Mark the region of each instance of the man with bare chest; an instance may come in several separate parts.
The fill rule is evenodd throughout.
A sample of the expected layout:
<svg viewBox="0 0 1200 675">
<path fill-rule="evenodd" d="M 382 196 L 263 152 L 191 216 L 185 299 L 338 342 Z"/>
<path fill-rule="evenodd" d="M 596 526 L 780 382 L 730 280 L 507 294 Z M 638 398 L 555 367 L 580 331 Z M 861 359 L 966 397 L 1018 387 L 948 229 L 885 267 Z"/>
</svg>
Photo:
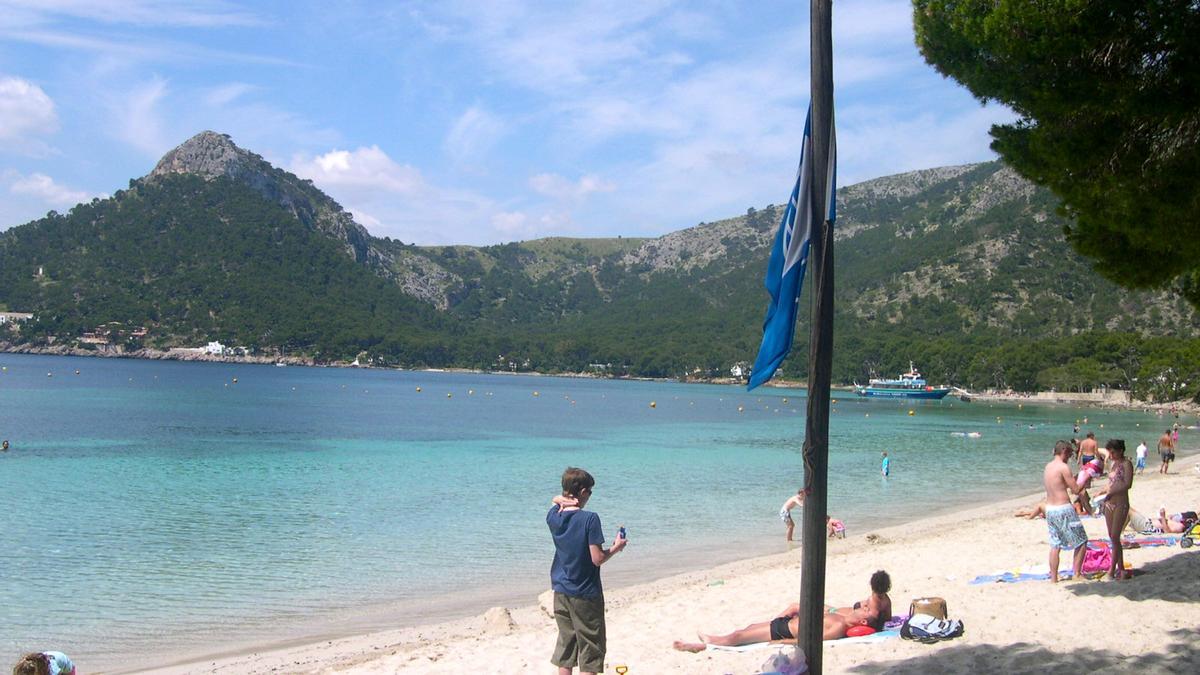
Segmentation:
<svg viewBox="0 0 1200 675">
<path fill-rule="evenodd" d="M 1083 525 L 1070 502 L 1068 492 L 1078 494 L 1080 489 L 1070 470 L 1068 463 L 1073 452 L 1069 443 L 1060 440 L 1055 445 L 1053 458 L 1044 468 L 1044 485 L 1046 493 L 1046 517 L 1049 533 L 1050 551 L 1049 556 L 1050 580 L 1057 583 L 1060 550 L 1073 550 L 1073 578 L 1080 579 L 1086 549 L 1087 535 Z"/>
</svg>

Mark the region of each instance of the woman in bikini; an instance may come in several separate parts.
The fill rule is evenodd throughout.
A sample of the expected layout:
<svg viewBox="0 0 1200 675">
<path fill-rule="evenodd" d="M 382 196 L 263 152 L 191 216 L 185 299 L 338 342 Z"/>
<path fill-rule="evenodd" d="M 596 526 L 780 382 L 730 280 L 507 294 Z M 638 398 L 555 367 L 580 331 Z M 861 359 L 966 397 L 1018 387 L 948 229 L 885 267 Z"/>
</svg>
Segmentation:
<svg viewBox="0 0 1200 675">
<path fill-rule="evenodd" d="M 1110 439 L 1105 446 L 1114 465 L 1108 475 L 1109 480 L 1103 507 L 1103 512 L 1111 545 L 1112 561 L 1109 573 L 1109 579 L 1128 579 L 1129 575 L 1123 565 L 1123 551 L 1120 538 L 1129 516 L 1130 506 L 1128 493 L 1132 483 L 1133 465 L 1125 456 L 1125 442 L 1121 439 Z"/>
</svg>

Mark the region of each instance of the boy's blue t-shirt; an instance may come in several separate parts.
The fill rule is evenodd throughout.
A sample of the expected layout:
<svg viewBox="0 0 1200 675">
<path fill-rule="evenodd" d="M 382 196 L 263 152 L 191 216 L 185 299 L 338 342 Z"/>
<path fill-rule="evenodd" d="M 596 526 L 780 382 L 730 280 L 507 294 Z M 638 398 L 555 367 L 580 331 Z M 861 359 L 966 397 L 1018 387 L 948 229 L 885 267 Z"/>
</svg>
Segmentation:
<svg viewBox="0 0 1200 675">
<path fill-rule="evenodd" d="M 556 549 L 551 569 L 552 590 L 571 596 L 589 598 L 601 595 L 602 590 L 599 567 L 593 563 L 589 547 L 593 544 L 603 546 L 604 539 L 598 514 L 584 510 L 561 511 L 556 504 L 549 511 L 546 518 Z"/>
</svg>

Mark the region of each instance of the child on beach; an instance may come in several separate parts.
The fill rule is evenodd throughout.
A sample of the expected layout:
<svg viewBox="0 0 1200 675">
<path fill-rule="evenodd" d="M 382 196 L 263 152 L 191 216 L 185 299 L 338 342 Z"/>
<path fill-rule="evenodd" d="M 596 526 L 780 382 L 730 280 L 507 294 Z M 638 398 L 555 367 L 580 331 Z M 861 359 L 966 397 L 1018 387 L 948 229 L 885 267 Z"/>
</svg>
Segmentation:
<svg viewBox="0 0 1200 675">
<path fill-rule="evenodd" d="M 577 665 L 582 675 L 603 672 L 606 649 L 606 639 L 604 601 L 599 567 L 627 546 L 622 532 L 608 550 L 603 549 L 604 538 L 598 513 L 583 510 L 591 496 L 595 481 L 588 471 L 570 466 L 561 476 L 562 494 L 554 498 L 554 504 L 545 518 L 556 547 L 551 569 L 551 580 L 554 593 L 554 616 L 558 629 L 558 637 L 552 661 L 558 668 L 559 675 L 570 675 Z"/>
<path fill-rule="evenodd" d="M 792 509 L 803 506 L 805 498 L 808 493 L 808 489 L 800 488 L 797 493 L 785 501 L 779 512 L 779 517 L 786 527 L 786 541 L 792 541 L 794 532 L 795 524 L 790 514 Z"/>
<path fill-rule="evenodd" d="M 13 668 L 13 675 L 76 675 L 76 670 L 74 664 L 64 653 L 55 651 L 47 651 L 26 654 Z"/>
</svg>

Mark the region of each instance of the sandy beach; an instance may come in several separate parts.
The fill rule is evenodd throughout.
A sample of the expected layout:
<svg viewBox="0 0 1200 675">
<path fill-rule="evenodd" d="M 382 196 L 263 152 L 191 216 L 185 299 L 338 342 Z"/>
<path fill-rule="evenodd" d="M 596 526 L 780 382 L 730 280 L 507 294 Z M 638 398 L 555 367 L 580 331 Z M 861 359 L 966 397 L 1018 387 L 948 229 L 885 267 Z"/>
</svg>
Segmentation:
<svg viewBox="0 0 1200 675">
<path fill-rule="evenodd" d="M 1012 517 L 1013 510 L 1040 500 L 1039 493 L 876 531 L 855 532 L 829 544 L 826 600 L 843 605 L 866 596 L 868 575 L 879 568 L 891 572 L 896 613 L 904 613 L 911 598 L 930 595 L 945 597 L 951 617 L 964 621 L 965 636 L 930 646 L 894 638 L 872 643 L 825 642 L 824 669 L 832 673 L 1041 672 L 1063 669 L 1103 672 L 1195 672 L 1200 669 L 1200 648 L 1195 641 L 1200 620 L 1200 547 L 1184 550 L 1177 545 L 1126 550 L 1136 576 L 1132 580 L 969 584 L 974 577 L 1011 571 L 1046 571 L 1046 522 Z M 775 615 L 798 596 L 800 553 L 798 549 L 631 586 L 607 588 L 608 672 L 623 664 L 630 673 L 758 673 L 771 654 L 791 647 L 774 644 L 742 652 L 712 651 L 696 654 L 673 651 L 672 640 L 693 640 L 697 631 L 726 632 Z M 530 598 L 528 606 L 492 610 L 475 617 L 446 623 L 215 657 L 148 671 L 159 673 L 376 673 L 553 672 L 548 659 L 556 635 L 552 618 Z M 1170 512 L 1196 509 L 1200 498 L 1200 458 L 1190 453 L 1165 477 L 1157 474 L 1157 460 L 1136 480 L 1130 496 L 1135 510 L 1153 514 L 1162 505 Z M 1105 537 L 1102 518 L 1083 519 L 1091 538 Z M 1041 477 L 1030 476 L 1031 489 Z"/>
</svg>

